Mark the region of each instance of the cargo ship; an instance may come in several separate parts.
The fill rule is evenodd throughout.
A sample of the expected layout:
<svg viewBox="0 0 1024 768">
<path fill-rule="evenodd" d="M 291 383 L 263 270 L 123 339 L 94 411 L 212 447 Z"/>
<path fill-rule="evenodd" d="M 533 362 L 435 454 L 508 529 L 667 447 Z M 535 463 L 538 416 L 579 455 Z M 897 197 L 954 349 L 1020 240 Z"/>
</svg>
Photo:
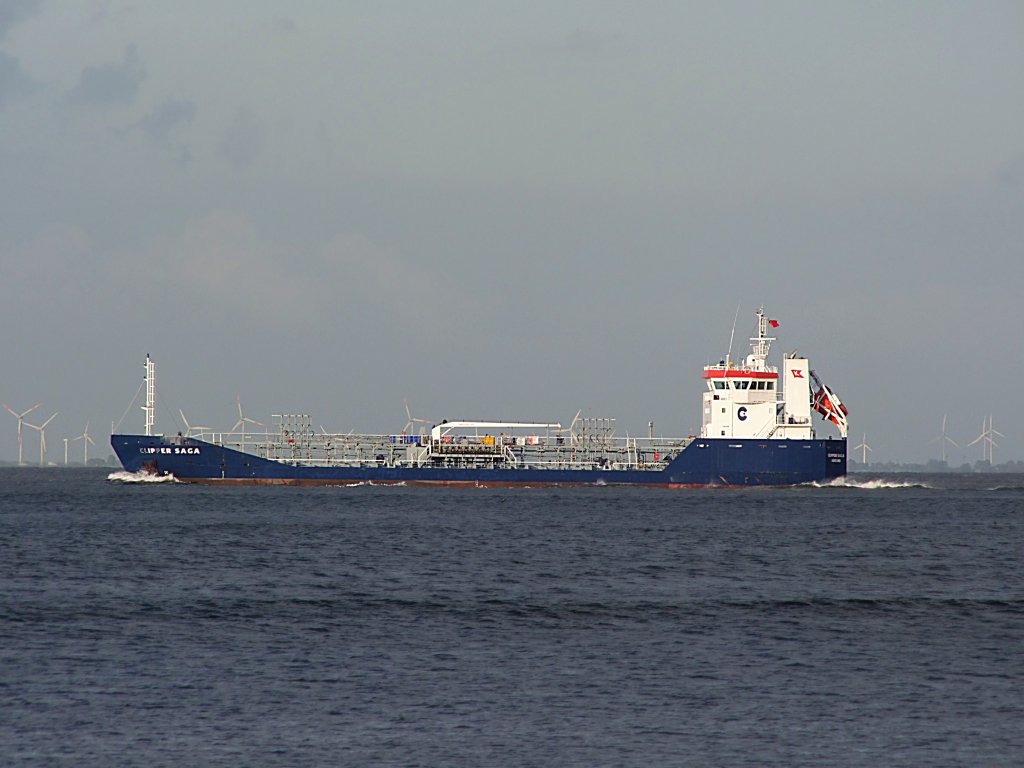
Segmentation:
<svg viewBox="0 0 1024 768">
<path fill-rule="evenodd" d="M 632 485 L 674 488 L 716 486 L 776 486 L 828 481 L 846 474 L 848 411 L 836 393 L 821 381 L 804 356 L 783 354 L 780 367 L 768 364 L 769 353 L 778 323 L 758 308 L 749 355 L 735 363 L 730 355 L 703 368 L 702 425 L 699 434 L 680 438 L 656 437 L 651 423 L 646 437 L 617 436 L 615 419 L 576 416 L 566 425 L 550 421 L 447 420 L 428 426 L 410 418 L 405 431 L 397 434 L 331 434 L 313 428 L 313 418 L 304 414 L 276 414 L 266 432 L 246 431 L 246 424 L 259 424 L 242 416 L 229 433 L 189 427 L 171 436 L 155 433 L 155 366 L 148 354 L 145 363 L 144 434 L 111 434 L 111 445 L 126 471 L 172 476 L 182 482 L 217 484 L 345 485 L 374 484 L 503 486 Z M 811 419 L 818 414 L 830 435 L 819 436 Z"/>
</svg>

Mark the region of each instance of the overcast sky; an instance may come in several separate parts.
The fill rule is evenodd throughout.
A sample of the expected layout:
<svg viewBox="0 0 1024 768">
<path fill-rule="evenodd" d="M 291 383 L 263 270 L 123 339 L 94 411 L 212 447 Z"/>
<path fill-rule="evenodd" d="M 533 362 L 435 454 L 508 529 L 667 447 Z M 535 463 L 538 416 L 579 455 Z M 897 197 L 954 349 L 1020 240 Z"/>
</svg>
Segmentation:
<svg viewBox="0 0 1024 768">
<path fill-rule="evenodd" d="M 89 429 L 108 455 L 108 433 L 137 392 L 147 351 L 157 361 L 159 430 L 177 431 L 179 407 L 195 423 L 228 430 L 240 395 L 247 415 L 268 423 L 273 412 L 304 412 L 330 430 L 399 431 L 405 422 L 404 396 L 417 417 L 569 421 L 577 411 L 618 418 L 619 432 L 685 435 L 700 429 L 701 366 L 724 356 L 738 305 L 737 338 L 746 341 L 758 305 L 780 321 L 778 351 L 798 349 L 850 407 L 852 446 L 866 432 L 874 460 L 924 461 L 937 455 L 943 413 L 960 447 L 977 436 L 989 412 L 1003 434 L 995 460 L 1024 459 L 1024 4 L 1011 2 L 349 2 L 156 3 L 0 0 L 0 400 L 20 411 L 41 400 L 35 423 L 59 411 L 47 432 L 48 459 L 63 461 L 63 439 Z M 16 420 L 0 411 L 0 460 L 16 457 Z M 119 431 L 141 432 L 143 416 L 135 404 Z M 976 447 L 949 449 L 951 463 L 980 458 Z M 38 459 L 38 436 L 29 430 L 25 454 Z"/>
</svg>

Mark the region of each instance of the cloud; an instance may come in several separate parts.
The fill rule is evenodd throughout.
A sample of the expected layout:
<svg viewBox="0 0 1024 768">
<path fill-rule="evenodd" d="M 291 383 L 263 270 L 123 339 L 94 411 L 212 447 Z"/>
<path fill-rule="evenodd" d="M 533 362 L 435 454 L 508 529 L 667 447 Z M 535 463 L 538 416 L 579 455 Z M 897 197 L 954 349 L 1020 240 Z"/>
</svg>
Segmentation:
<svg viewBox="0 0 1024 768">
<path fill-rule="evenodd" d="M 0 4 L 0 40 L 4 39 L 6 35 L 14 26 L 35 14 L 39 6 L 38 0 L 3 0 Z"/>
<path fill-rule="evenodd" d="M 159 143 L 166 143 L 177 127 L 191 124 L 197 110 L 193 101 L 169 99 L 160 104 L 140 121 L 140 125 L 147 136 L 152 140 Z"/>
<path fill-rule="evenodd" d="M 18 59 L 0 50 L 0 107 L 7 103 L 27 93 L 32 87 L 32 82 L 22 70 Z"/>
<path fill-rule="evenodd" d="M 136 124 L 152 143 L 175 153 L 179 162 L 184 165 L 192 159 L 192 153 L 189 144 L 176 140 L 192 122 L 198 109 L 192 100 L 168 99 L 159 105 Z"/>
<path fill-rule="evenodd" d="M 224 156 L 234 165 L 239 167 L 247 165 L 253 161 L 257 155 L 262 142 L 262 126 L 254 115 L 246 107 L 239 107 L 227 129 L 225 138 L 221 146 Z"/>
<path fill-rule="evenodd" d="M 106 24 L 115 22 L 119 23 L 123 22 L 128 18 L 136 14 L 138 9 L 131 5 L 115 4 L 110 0 L 103 0 L 95 5 L 94 11 L 89 18 L 89 22 L 94 25 Z"/>
<path fill-rule="evenodd" d="M 86 68 L 82 73 L 78 83 L 68 96 L 73 103 L 101 107 L 129 105 L 133 102 L 146 76 L 145 68 L 134 45 L 130 45 L 126 48 L 123 60 L 119 63 L 107 64 Z"/>
<path fill-rule="evenodd" d="M 0 108 L 9 102 L 27 93 L 32 87 L 32 82 L 22 69 L 18 59 L 4 51 L 0 51 Z M 35 14 L 39 4 L 37 0 L 0 0 L 0 40 L 4 39 L 13 27 Z"/>
</svg>

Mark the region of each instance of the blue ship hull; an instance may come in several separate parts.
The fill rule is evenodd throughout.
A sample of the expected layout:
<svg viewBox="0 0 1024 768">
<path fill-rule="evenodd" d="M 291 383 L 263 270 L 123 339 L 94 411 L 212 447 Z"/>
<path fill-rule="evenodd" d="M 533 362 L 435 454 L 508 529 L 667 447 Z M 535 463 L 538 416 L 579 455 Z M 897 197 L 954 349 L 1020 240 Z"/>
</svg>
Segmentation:
<svg viewBox="0 0 1024 768">
<path fill-rule="evenodd" d="M 847 440 L 839 439 L 780 440 L 776 439 L 696 438 L 662 470 L 499 468 L 390 467 L 371 464 L 364 466 L 322 466 L 263 459 L 255 455 L 192 438 L 132 435 L 112 435 L 110 443 L 126 471 L 171 474 L 180 481 L 221 484 L 341 485 L 359 483 L 425 485 L 521 486 L 594 485 L 637 485 L 671 487 L 786 485 L 826 481 L 847 474 Z"/>
</svg>

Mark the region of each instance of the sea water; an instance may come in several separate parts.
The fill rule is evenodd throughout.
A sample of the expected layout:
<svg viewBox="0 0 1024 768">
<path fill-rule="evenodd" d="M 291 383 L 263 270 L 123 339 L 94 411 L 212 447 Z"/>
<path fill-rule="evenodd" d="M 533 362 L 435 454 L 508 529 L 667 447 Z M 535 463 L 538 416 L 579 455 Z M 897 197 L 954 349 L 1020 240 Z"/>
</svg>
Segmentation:
<svg viewBox="0 0 1024 768">
<path fill-rule="evenodd" d="M 854 476 L 837 484 L 779 489 L 674 490 L 629 488 L 493 489 L 211 487 L 151 482 L 108 470 L 0 469 L 0 765 L 93 766 L 939 766 L 1024 765 L 1024 477 L 1016 475 Z"/>
</svg>

